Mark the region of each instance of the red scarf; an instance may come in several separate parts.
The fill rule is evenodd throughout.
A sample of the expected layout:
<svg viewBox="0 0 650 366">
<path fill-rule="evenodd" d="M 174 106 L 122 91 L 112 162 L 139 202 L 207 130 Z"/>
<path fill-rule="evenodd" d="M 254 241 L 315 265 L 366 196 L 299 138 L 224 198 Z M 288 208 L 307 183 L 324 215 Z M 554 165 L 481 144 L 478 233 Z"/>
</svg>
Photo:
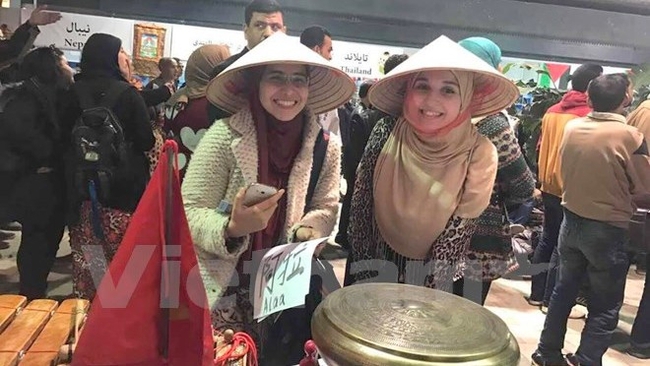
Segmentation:
<svg viewBox="0 0 650 366">
<path fill-rule="evenodd" d="M 299 113 L 292 121 L 279 121 L 267 112 L 261 105 L 257 91 L 251 94 L 249 102 L 257 134 L 258 158 L 258 182 L 280 189 L 287 189 L 289 178 L 294 161 L 302 146 L 303 128 L 303 113 Z M 253 251 L 271 248 L 276 245 L 282 236 L 285 224 L 287 204 L 287 194 L 285 193 L 278 203 L 278 207 L 270 219 L 266 228 L 254 234 L 251 248 Z"/>
</svg>

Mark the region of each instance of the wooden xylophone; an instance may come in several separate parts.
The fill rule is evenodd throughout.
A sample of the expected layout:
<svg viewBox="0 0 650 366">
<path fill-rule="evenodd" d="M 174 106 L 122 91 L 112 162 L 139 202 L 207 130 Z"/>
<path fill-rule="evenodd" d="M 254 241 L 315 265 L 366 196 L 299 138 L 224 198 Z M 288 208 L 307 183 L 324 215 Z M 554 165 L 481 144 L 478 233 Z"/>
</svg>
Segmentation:
<svg viewBox="0 0 650 366">
<path fill-rule="evenodd" d="M 81 330 L 82 325 L 90 304 L 87 300 L 69 299 L 59 304 L 57 301 L 46 299 L 39 299 L 28 302 L 25 297 L 17 295 L 0 295 L 0 366 L 54 366 L 68 363 Z"/>
</svg>

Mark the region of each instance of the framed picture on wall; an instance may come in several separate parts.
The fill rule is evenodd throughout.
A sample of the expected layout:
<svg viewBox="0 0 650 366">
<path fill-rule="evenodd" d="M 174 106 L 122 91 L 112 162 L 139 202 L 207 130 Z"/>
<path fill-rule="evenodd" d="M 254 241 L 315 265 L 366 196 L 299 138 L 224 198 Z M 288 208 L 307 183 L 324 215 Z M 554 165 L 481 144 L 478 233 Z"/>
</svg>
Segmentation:
<svg viewBox="0 0 650 366">
<path fill-rule="evenodd" d="M 166 28 L 151 24 L 134 24 L 133 61 L 134 73 L 140 75 L 151 77 L 155 77 L 159 75 L 158 63 L 159 59 L 163 57 L 165 45 Z"/>
</svg>

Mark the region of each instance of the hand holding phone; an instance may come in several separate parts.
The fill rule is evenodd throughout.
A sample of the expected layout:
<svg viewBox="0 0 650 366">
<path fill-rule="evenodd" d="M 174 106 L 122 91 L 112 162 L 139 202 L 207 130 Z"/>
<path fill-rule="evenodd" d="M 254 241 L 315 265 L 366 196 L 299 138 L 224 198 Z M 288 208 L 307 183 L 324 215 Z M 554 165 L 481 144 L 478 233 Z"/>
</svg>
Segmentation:
<svg viewBox="0 0 650 366">
<path fill-rule="evenodd" d="M 280 190 L 265 198 L 260 202 L 249 206 L 244 203 L 248 190 L 247 188 L 242 188 L 235 198 L 233 205 L 229 223 L 226 232 L 227 237 L 232 238 L 242 237 L 262 230 L 268 225 L 268 221 L 275 211 L 278 205 L 278 202 L 284 193 L 284 190 Z M 251 197 L 255 197 L 255 199 L 251 198 L 249 202 L 257 201 L 262 196 L 268 196 L 266 189 L 262 195 L 257 188 L 250 193 Z"/>
<path fill-rule="evenodd" d="M 247 189 L 243 200 L 243 204 L 248 207 L 254 206 L 262 202 L 276 194 L 278 192 L 276 188 L 266 185 L 258 183 L 252 183 Z"/>
</svg>

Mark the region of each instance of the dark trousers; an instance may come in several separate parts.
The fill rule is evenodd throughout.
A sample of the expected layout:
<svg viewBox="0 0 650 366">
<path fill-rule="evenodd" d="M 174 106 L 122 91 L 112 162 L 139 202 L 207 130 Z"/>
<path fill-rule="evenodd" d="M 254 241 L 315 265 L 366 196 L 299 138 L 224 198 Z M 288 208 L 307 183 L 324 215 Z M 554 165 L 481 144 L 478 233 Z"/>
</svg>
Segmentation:
<svg viewBox="0 0 650 366">
<path fill-rule="evenodd" d="M 581 364 L 598 366 L 602 365 L 602 357 L 608 348 L 619 318 L 619 312 L 623 302 L 626 277 L 629 264 L 629 258 L 625 248 L 629 235 L 628 230 L 612 226 L 606 223 L 583 218 L 565 209 L 559 239 L 559 271 L 556 285 L 552 294 L 544 327 L 539 343 L 538 350 L 544 358 L 553 359 L 560 357 L 564 344 L 568 318 L 584 279 L 588 278 L 590 289 L 587 298 L 587 307 L 589 315 L 582 333 L 580 345 L 575 354 Z"/>
<path fill-rule="evenodd" d="M 491 287 L 492 281 L 476 281 L 463 278 L 453 282 L 453 294 L 464 298 L 474 302 L 482 306 L 484 305 L 490 289 Z"/>
<path fill-rule="evenodd" d="M 47 278 L 56 258 L 56 254 L 65 228 L 64 202 L 65 196 L 63 177 L 56 173 L 48 173 L 40 174 L 34 173 L 23 178 L 17 187 L 12 204 L 12 215 L 15 220 L 21 223 L 22 227 L 21 241 L 17 256 L 17 263 L 20 279 L 20 294 L 30 299 L 46 297 L 47 289 Z"/>
<path fill-rule="evenodd" d="M 556 247 L 552 255 L 549 265 L 548 269 L 548 273 L 546 281 L 546 288 L 544 293 L 543 302 L 543 306 L 548 307 L 550 302 L 551 296 L 553 292 L 554 287 L 556 283 L 556 279 L 559 266 L 559 254 L 558 247 Z M 586 298 L 589 291 L 589 281 L 585 279 L 579 292 L 578 297 Z"/>
<path fill-rule="evenodd" d="M 547 193 L 542 192 L 542 197 L 544 208 L 544 220 L 542 237 L 535 249 L 531 262 L 532 264 L 549 263 L 549 270 L 532 276 L 530 299 L 536 301 L 543 301 L 547 292 L 549 297 L 555 285 L 557 269 L 557 260 L 554 267 L 552 263 L 553 254 L 557 247 L 559 231 L 563 218 L 563 213 L 561 203 L 561 198 Z"/>
<path fill-rule="evenodd" d="M 338 231 L 336 236 L 335 241 L 345 249 L 349 251 L 350 249 L 347 230 L 349 225 L 351 204 L 354 188 L 354 176 L 350 180 L 346 179 L 347 185 L 347 190 L 342 203 Z"/>
<path fill-rule="evenodd" d="M 646 275 L 643 293 L 631 334 L 631 342 L 632 346 L 640 348 L 650 348 L 650 272 L 646 271 Z M 645 262 L 646 268 L 650 266 L 650 255 L 646 255 Z"/>
</svg>

